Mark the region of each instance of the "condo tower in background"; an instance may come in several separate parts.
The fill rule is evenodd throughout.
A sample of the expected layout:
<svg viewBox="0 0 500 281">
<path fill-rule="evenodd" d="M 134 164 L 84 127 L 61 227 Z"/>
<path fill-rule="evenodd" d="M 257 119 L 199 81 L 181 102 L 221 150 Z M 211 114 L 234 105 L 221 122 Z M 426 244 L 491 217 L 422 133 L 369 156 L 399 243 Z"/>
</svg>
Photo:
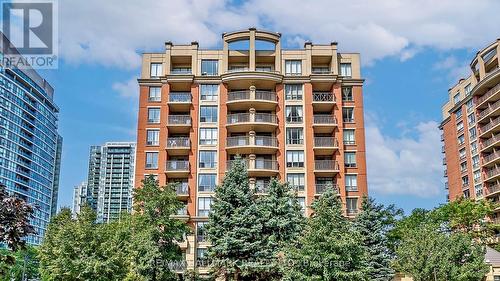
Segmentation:
<svg viewBox="0 0 500 281">
<path fill-rule="evenodd" d="M 176 216 L 186 221 L 194 230 L 181 245 L 189 267 L 193 267 L 197 259 L 203 259 L 208 245 L 203 228 L 208 219 L 215 186 L 220 183 L 237 154 L 243 157 L 248 169 L 251 185 L 258 194 L 265 194 L 271 177 L 288 182 L 297 190 L 297 195 L 306 215 L 312 213 L 307 207 L 331 185 L 343 200 L 346 216 L 355 216 L 359 209 L 361 197 L 367 193 L 365 150 L 365 133 L 363 115 L 363 81 L 360 70 L 359 53 L 338 53 L 336 42 L 325 45 L 306 43 L 303 49 L 282 49 L 281 34 L 252 29 L 222 34 L 223 48 L 218 50 L 201 49 L 196 41 L 186 45 L 177 45 L 167 42 L 162 53 L 144 53 L 140 80 L 140 101 L 138 122 L 137 159 L 135 186 L 140 188 L 141 180 L 148 175 L 155 175 L 161 185 L 171 182 L 179 182 L 178 197 L 186 205 Z"/>
</svg>

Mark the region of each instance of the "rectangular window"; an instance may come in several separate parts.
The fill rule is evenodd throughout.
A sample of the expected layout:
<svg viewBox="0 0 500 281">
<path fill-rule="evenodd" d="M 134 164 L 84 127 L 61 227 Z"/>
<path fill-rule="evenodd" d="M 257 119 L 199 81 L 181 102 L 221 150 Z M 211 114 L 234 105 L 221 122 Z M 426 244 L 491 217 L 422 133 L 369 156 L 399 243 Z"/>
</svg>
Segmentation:
<svg viewBox="0 0 500 281">
<path fill-rule="evenodd" d="M 471 154 L 473 155 L 477 153 L 477 141 L 476 143 L 475 141 L 471 143 Z"/>
<path fill-rule="evenodd" d="M 196 223 L 197 227 L 197 241 L 200 242 L 206 242 L 208 239 L 205 229 L 205 228 L 208 223 L 209 222 L 198 222 Z"/>
<path fill-rule="evenodd" d="M 216 162 L 217 152 L 215 151 L 200 151 L 199 156 L 199 167 L 202 168 L 215 168 L 216 166 Z"/>
<path fill-rule="evenodd" d="M 286 131 L 286 138 L 287 144 L 303 144 L 304 137 L 303 134 L 303 128 L 287 128 Z"/>
<path fill-rule="evenodd" d="M 342 100 L 345 101 L 353 101 L 352 87 L 342 87 Z"/>
<path fill-rule="evenodd" d="M 304 191 L 305 185 L 305 175 L 302 173 L 290 173 L 288 174 L 287 175 L 287 181 L 292 188 L 298 191 Z"/>
<path fill-rule="evenodd" d="M 343 141 L 345 145 L 354 145 L 355 143 L 355 130 L 353 129 L 344 129 L 343 132 Z"/>
<path fill-rule="evenodd" d="M 218 60 L 202 60 L 201 65 L 202 76 L 203 75 L 210 76 L 214 76 L 218 75 Z"/>
<path fill-rule="evenodd" d="M 163 72 L 162 68 L 162 64 L 160 63 L 151 63 L 150 74 L 151 77 L 158 77 L 162 76 Z"/>
<path fill-rule="evenodd" d="M 149 90 L 149 95 L 148 100 L 151 102 L 157 102 L 161 101 L 161 87 L 150 87 Z"/>
<path fill-rule="evenodd" d="M 454 95 L 453 100 L 454 104 L 458 104 L 460 101 L 460 93 L 458 93 Z"/>
<path fill-rule="evenodd" d="M 475 115 L 474 113 L 469 115 L 468 116 L 468 125 L 470 126 L 474 125 L 475 121 Z"/>
<path fill-rule="evenodd" d="M 304 151 L 288 151 L 286 152 L 287 160 L 287 167 L 304 167 Z"/>
<path fill-rule="evenodd" d="M 465 143 L 465 138 L 463 134 L 458 137 L 458 141 L 459 145 L 461 145 Z"/>
<path fill-rule="evenodd" d="M 158 167 L 158 152 L 146 152 L 146 169 L 157 169 Z"/>
<path fill-rule="evenodd" d="M 358 199 L 356 198 L 346 198 L 346 202 L 347 212 L 349 214 L 353 214 L 357 213 L 358 207 Z"/>
<path fill-rule="evenodd" d="M 202 197 L 198 198 L 198 216 L 208 217 L 213 199 L 210 197 Z"/>
<path fill-rule="evenodd" d="M 474 140 L 477 136 L 477 132 L 475 127 L 474 127 L 470 129 L 469 128 L 469 132 L 470 140 Z"/>
<path fill-rule="evenodd" d="M 198 185 L 198 191 L 203 192 L 212 192 L 215 190 L 216 182 L 216 174 L 199 174 Z"/>
<path fill-rule="evenodd" d="M 160 123 L 160 108 L 148 108 L 148 123 Z"/>
<path fill-rule="evenodd" d="M 208 255 L 208 249 L 206 248 L 197 248 L 196 251 L 196 266 L 199 267 L 205 267 L 209 266 Z"/>
<path fill-rule="evenodd" d="M 478 162 L 480 162 L 479 155 L 475 155 L 477 156 L 472 157 L 472 165 L 474 169 L 479 168 L 480 163 Z"/>
<path fill-rule="evenodd" d="M 458 124 L 457 122 L 457 132 L 461 132 L 464 128 L 464 125 L 462 121 L 461 120 Z"/>
<path fill-rule="evenodd" d="M 459 109 L 455 112 L 456 118 L 457 120 L 462 117 L 462 109 L 461 108 Z"/>
<path fill-rule="evenodd" d="M 472 87 L 470 83 L 464 87 L 465 95 L 468 96 L 471 94 Z M 470 100 L 471 102 L 472 104 L 472 99 Z"/>
<path fill-rule="evenodd" d="M 473 174 L 474 182 L 480 182 L 481 175 L 481 171 L 479 170 L 475 171 Z"/>
<path fill-rule="evenodd" d="M 465 148 L 463 148 L 459 150 L 459 155 L 460 159 L 464 159 L 466 156 L 466 152 Z"/>
<path fill-rule="evenodd" d="M 303 85 L 301 84 L 286 84 L 285 87 L 285 99 L 288 100 L 302 100 L 303 96 Z"/>
<path fill-rule="evenodd" d="M 460 171 L 463 172 L 467 171 L 467 163 L 466 161 L 461 163 L 460 164 Z"/>
<path fill-rule="evenodd" d="M 469 99 L 466 104 L 467 110 L 468 112 L 472 110 L 474 105 L 474 103 L 473 99 Z"/>
<path fill-rule="evenodd" d="M 294 105 L 292 106 L 286 106 L 285 111 L 286 119 L 287 123 L 302 123 L 303 119 L 303 109 L 301 105 Z"/>
<path fill-rule="evenodd" d="M 301 60 L 286 60 L 285 63 L 285 74 L 288 75 L 300 75 L 302 74 L 301 65 Z"/>
<path fill-rule="evenodd" d="M 298 203 L 301 207 L 303 212 L 305 213 L 306 207 L 305 201 L 305 197 L 297 197 L 297 201 Z"/>
<path fill-rule="evenodd" d="M 352 75 L 351 63 L 341 63 L 340 66 L 340 72 L 341 76 L 347 77 L 351 77 Z"/>
<path fill-rule="evenodd" d="M 462 182 L 462 187 L 464 187 L 469 185 L 469 181 L 468 176 L 464 176 L 461 178 Z"/>
<path fill-rule="evenodd" d="M 200 87 L 200 98 L 201 100 L 212 101 L 216 101 L 218 96 L 219 86 L 216 84 L 201 84 Z"/>
<path fill-rule="evenodd" d="M 483 185 L 479 184 L 475 186 L 476 197 L 482 197 L 483 195 L 483 191 L 482 186 Z M 494 280 L 497 281 L 497 279 Z M 500 281 L 500 279 L 498 279 L 499 281 Z"/>
<path fill-rule="evenodd" d="M 345 167 L 353 168 L 356 167 L 356 153 L 354 152 L 346 152 L 344 153 L 345 163 Z"/>
<path fill-rule="evenodd" d="M 152 146 L 158 146 L 159 144 L 159 130 L 147 130 L 147 145 Z"/>
<path fill-rule="evenodd" d="M 345 174 L 345 185 L 346 191 L 356 191 L 358 190 L 357 181 L 357 175 L 351 175 L 347 174 L 346 176 Z"/>
<path fill-rule="evenodd" d="M 353 123 L 354 121 L 354 108 L 352 107 L 343 107 L 342 110 L 343 115 L 343 119 L 345 123 Z"/>
<path fill-rule="evenodd" d="M 218 134 L 218 129 L 216 128 L 200 128 L 200 145 L 215 145 L 217 144 Z"/>
<path fill-rule="evenodd" d="M 217 122 L 217 118 L 218 110 L 217 106 L 201 106 L 200 109 L 200 122 L 204 123 L 207 122 L 207 123 L 210 122 L 214 123 Z"/>
</svg>

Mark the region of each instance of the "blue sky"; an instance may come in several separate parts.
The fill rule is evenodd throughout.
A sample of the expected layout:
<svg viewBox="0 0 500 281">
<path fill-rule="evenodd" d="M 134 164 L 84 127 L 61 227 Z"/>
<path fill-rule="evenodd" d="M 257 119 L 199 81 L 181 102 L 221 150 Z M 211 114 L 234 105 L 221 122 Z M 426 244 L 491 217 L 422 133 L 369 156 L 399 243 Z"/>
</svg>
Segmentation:
<svg viewBox="0 0 500 281">
<path fill-rule="evenodd" d="M 477 50 L 500 36 L 500 30 L 492 18 L 499 9 L 499 2 L 485 0 L 473 1 L 396 1 L 392 0 L 370 1 L 282 1 L 254 0 L 243 2 L 217 0 L 197 1 L 109 1 L 59 1 L 59 24 L 60 58 L 59 69 L 42 72 L 56 90 L 55 99 L 60 108 L 60 132 L 64 139 L 59 206 L 70 206 L 73 186 L 86 179 L 89 146 L 110 141 L 135 141 L 137 117 L 137 79 L 141 51 L 162 50 L 165 40 L 180 44 L 198 40 L 203 48 L 220 46 L 220 33 L 253 26 L 282 33 L 284 47 L 294 48 L 301 47 L 306 39 L 320 44 L 338 40 L 340 51 L 361 52 L 363 64 L 362 74 L 366 80 L 364 91 L 369 193 L 382 203 L 394 203 L 408 211 L 414 208 L 431 208 L 445 202 L 445 196 L 440 137 L 437 127 L 441 119 L 441 106 L 447 98 L 447 89 L 469 71 L 467 65 Z M 281 7 L 269 10 L 264 7 Z"/>
</svg>

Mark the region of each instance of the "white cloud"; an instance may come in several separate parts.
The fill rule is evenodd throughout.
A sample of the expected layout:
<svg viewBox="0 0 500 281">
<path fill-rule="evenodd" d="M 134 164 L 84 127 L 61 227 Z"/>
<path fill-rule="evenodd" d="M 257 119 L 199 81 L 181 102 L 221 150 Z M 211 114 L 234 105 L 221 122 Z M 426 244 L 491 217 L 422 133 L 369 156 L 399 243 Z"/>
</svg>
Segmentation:
<svg viewBox="0 0 500 281">
<path fill-rule="evenodd" d="M 430 197 L 438 195 L 443 187 L 443 169 L 441 164 L 440 139 L 440 132 L 438 128 L 438 123 L 434 121 L 422 122 L 409 130 L 401 130 L 404 132 L 396 137 L 385 136 L 377 125 L 382 122 L 376 122 L 375 118 L 367 114 L 366 138 L 367 154 L 368 178 L 370 192 L 389 194 L 399 194 L 412 195 L 422 197 Z"/>
<path fill-rule="evenodd" d="M 131 98 L 136 99 L 138 95 L 139 91 L 138 85 L 136 77 L 132 77 L 132 78 L 124 82 L 116 82 L 112 85 L 112 89 L 116 91 L 123 98 Z"/>
<path fill-rule="evenodd" d="M 164 41 L 187 43 L 197 40 L 204 47 L 220 46 L 221 33 L 255 26 L 281 32 L 284 36 L 291 36 L 290 42 L 299 42 L 307 39 L 319 43 L 339 42 L 339 48 L 343 51 L 361 52 L 364 64 L 368 64 L 388 56 L 396 56 L 403 60 L 411 58 L 418 48 L 427 47 L 443 49 L 468 48 L 479 49 L 498 37 L 498 23 L 494 19 L 500 9 L 500 1 L 492 0 L 422 0 L 418 1 L 396 0 L 367 0 L 351 1 L 329 0 L 306 1 L 300 0 L 250 0 L 235 8 L 230 0 L 208 0 L 186 1 L 179 0 L 159 1 L 150 0 L 136 1 L 111 0 L 107 1 L 90 0 L 86 1 L 60 1 L 60 51 L 63 58 L 71 63 L 94 63 L 125 68 L 137 68 L 140 64 L 139 51 L 161 49 Z"/>
<path fill-rule="evenodd" d="M 452 81 L 456 81 L 462 78 L 467 77 L 470 73 L 470 67 L 467 61 L 460 61 L 454 56 L 449 56 L 437 62 L 432 66 L 435 71 L 445 72 L 448 77 Z"/>
</svg>

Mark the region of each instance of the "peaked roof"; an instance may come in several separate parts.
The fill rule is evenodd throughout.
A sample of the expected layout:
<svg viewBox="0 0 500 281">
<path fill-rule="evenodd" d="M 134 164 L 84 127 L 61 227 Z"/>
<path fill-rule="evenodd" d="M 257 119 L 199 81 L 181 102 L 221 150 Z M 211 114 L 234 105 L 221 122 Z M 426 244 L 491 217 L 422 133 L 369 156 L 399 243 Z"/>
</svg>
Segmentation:
<svg viewBox="0 0 500 281">
<path fill-rule="evenodd" d="M 486 263 L 493 265 L 500 265 L 500 252 L 497 251 L 487 246 L 486 249 L 485 259 Z"/>
</svg>

